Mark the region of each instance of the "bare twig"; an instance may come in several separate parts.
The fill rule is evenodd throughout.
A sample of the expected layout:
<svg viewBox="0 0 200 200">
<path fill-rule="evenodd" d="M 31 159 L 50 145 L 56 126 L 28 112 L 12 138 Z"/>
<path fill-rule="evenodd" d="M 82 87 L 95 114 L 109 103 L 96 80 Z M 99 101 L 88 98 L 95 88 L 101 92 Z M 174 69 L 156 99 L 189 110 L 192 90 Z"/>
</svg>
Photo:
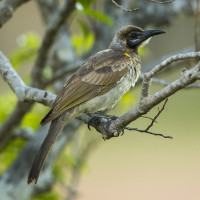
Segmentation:
<svg viewBox="0 0 200 200">
<path fill-rule="evenodd" d="M 110 138 L 111 133 L 117 132 L 117 131 L 121 130 L 131 122 L 135 120 L 141 116 L 142 115 L 146 113 L 153 108 L 153 107 L 179 90 L 184 88 L 194 82 L 200 79 L 200 61 L 195 67 L 190 70 L 188 70 L 183 74 L 182 74 L 180 78 L 173 82 L 168 86 L 157 92 L 155 94 L 140 101 L 139 105 L 123 115 L 110 123 L 109 128 L 106 130 L 109 130 L 109 134 L 107 134 Z M 159 68 L 162 69 L 162 68 L 163 67 Z M 104 132 L 106 135 L 105 131 Z"/>
<path fill-rule="evenodd" d="M 194 37 L 195 49 L 196 52 L 199 51 L 199 44 L 200 46 L 199 41 L 199 25 L 200 11 L 200 0 L 196 0 L 197 8 L 196 6 L 195 21 L 195 33 Z"/>
<path fill-rule="evenodd" d="M 169 82 L 163 79 L 157 78 L 152 78 L 152 82 L 157 83 L 159 83 L 164 86 L 167 86 L 172 83 L 170 82 Z"/>
<path fill-rule="evenodd" d="M 142 116 L 150 110 L 156 105 L 157 105 L 164 100 L 179 90 L 182 89 L 200 79 L 200 61 L 197 65 L 190 70 L 186 70 L 185 72 L 181 74 L 181 77 L 167 86 L 161 90 L 152 95 L 142 99 L 139 103 L 139 105 L 116 119 L 110 120 L 101 119 L 100 123 L 93 123 L 92 125 L 97 131 L 101 133 L 104 139 L 108 139 L 112 137 L 117 137 L 124 128 L 131 122 Z M 145 74 L 147 78 L 151 79 L 151 77 L 157 73 L 165 67 L 174 61 L 188 58 L 193 57 L 200 57 L 200 52 L 195 53 L 191 53 L 174 56 L 158 65 L 149 72 Z M 79 119 L 83 120 L 87 124 L 91 121 L 92 117 L 85 114 L 81 115 L 83 116 L 79 116 Z M 55 98 L 55 95 L 49 93 L 47 99 L 49 100 Z M 37 101 L 38 97 L 35 97 L 40 94 L 36 92 L 36 96 L 28 100 Z M 50 101 L 46 101 L 47 104 L 50 105 Z M 9 79 L 4 79 L 8 82 L 9 82 Z M 4 67 L 8 67 L 8 63 Z M 1 71 L 3 68 L 2 66 L 0 69 Z M 16 85 L 20 85 L 18 82 Z M 22 81 L 19 79 L 15 79 L 17 80 Z M 40 102 L 44 102 L 40 100 Z M 16 117 L 16 115 L 12 115 Z M 15 89 L 12 90 L 16 91 Z M 3 66 L 2 62 L 0 62 L 2 64 Z M 143 85 L 144 88 L 144 82 Z M 45 103 L 45 97 L 44 100 Z M 142 96 L 142 91 L 141 94 Z"/>
<path fill-rule="evenodd" d="M 174 1 L 176 0 L 171 0 L 162 2 L 154 0 L 148 0 L 151 2 L 159 4 L 168 4 L 173 2 Z"/>
<path fill-rule="evenodd" d="M 42 43 L 38 53 L 38 56 L 35 62 L 34 67 L 32 73 L 32 81 L 31 85 L 34 87 L 41 87 L 42 79 L 41 75 L 45 66 L 46 61 L 51 47 L 56 37 L 58 31 L 61 26 L 65 21 L 65 20 L 71 13 L 74 10 L 76 1 L 72 0 L 65 0 L 63 4 L 58 11 L 59 12 L 56 12 L 54 16 L 48 25 L 45 35 L 44 35 Z"/>
<path fill-rule="evenodd" d="M 156 120 L 164 109 L 166 104 L 168 100 L 169 99 L 166 99 L 160 111 L 158 107 L 158 113 L 157 114 L 153 119 L 151 123 L 146 129 L 147 132 L 153 125 Z"/>
<path fill-rule="evenodd" d="M 122 6 L 118 4 L 116 4 L 118 3 L 113 0 L 110 1 L 117 7 L 120 8 L 124 11 L 127 12 L 132 12 L 140 10 L 138 9 L 140 8 L 136 8 L 131 10 L 132 9 L 127 9 Z"/>
<path fill-rule="evenodd" d="M 148 72 L 144 74 L 142 89 L 141 96 L 141 101 L 145 98 L 149 96 L 149 89 L 151 82 L 151 78 L 156 74 L 172 63 L 176 61 L 182 60 L 190 58 L 200 57 L 200 52 L 190 52 L 192 53 L 181 54 L 173 56 L 164 61 L 158 65 Z"/>
<path fill-rule="evenodd" d="M 200 83 L 195 83 L 197 84 L 191 84 L 186 87 L 186 89 L 196 88 L 200 88 Z"/>
<path fill-rule="evenodd" d="M 152 82 L 159 83 L 164 86 L 167 86 L 171 84 L 171 82 L 169 82 L 163 79 L 156 78 L 152 78 Z M 185 88 L 185 89 L 196 88 L 200 88 L 200 83 L 194 83 L 196 84 L 191 84 L 186 87 Z"/>
<path fill-rule="evenodd" d="M 145 133 L 157 136 L 160 136 L 164 138 L 168 138 L 173 139 L 173 137 L 171 136 L 167 136 L 160 133 L 156 133 L 145 130 L 147 129 L 143 130 L 136 128 L 125 127 L 126 130 L 130 130 L 130 131 L 134 130 L 142 133 Z"/>
</svg>

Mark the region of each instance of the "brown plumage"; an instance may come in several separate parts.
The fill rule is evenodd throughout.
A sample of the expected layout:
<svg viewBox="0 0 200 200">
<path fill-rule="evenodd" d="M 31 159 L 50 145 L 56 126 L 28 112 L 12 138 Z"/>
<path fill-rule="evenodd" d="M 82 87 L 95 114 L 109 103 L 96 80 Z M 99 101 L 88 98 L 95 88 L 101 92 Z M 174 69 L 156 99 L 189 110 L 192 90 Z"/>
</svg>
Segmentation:
<svg viewBox="0 0 200 200">
<path fill-rule="evenodd" d="M 92 113 L 98 111 L 104 111 L 112 108 L 127 91 L 128 91 L 132 85 L 133 87 L 139 76 L 140 70 L 140 59 L 138 53 L 138 47 L 146 40 L 154 35 L 165 33 L 162 31 L 157 30 L 149 31 L 144 31 L 140 28 L 131 25 L 122 28 L 113 39 L 109 48 L 109 49 L 99 52 L 88 58 L 76 72 L 66 83 L 57 96 L 57 97 L 53 104 L 51 109 L 41 122 L 41 126 L 51 122 L 51 124 L 48 133 L 35 159 L 28 177 L 28 184 L 35 180 L 36 184 L 40 173 L 40 172 L 49 153 L 53 145 L 59 134 L 66 124 L 67 124 L 74 118 L 83 113 Z"/>
</svg>

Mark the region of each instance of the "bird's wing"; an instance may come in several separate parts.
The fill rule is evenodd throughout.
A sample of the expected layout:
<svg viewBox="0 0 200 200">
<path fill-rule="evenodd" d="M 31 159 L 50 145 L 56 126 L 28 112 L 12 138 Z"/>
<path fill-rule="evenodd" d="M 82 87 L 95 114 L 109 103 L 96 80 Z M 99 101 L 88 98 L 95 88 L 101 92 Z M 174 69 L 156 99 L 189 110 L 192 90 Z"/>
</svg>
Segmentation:
<svg viewBox="0 0 200 200">
<path fill-rule="evenodd" d="M 51 109 L 41 122 L 41 126 L 55 119 L 60 116 L 69 109 L 73 107 L 91 99 L 98 95 L 102 95 L 111 89 L 128 71 L 132 63 L 129 57 L 121 53 L 121 54 L 117 53 L 112 50 L 106 50 L 96 54 L 88 59 L 81 67 L 66 83 L 62 89 L 57 96 Z"/>
</svg>

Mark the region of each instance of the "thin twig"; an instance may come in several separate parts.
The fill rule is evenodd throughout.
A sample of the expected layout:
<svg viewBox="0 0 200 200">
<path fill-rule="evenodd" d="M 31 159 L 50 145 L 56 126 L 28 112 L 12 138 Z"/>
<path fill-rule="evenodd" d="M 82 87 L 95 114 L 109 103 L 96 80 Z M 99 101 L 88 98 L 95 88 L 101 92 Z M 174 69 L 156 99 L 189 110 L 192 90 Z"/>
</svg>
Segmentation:
<svg viewBox="0 0 200 200">
<path fill-rule="evenodd" d="M 152 77 L 172 63 L 176 61 L 183 60 L 191 58 L 200 57 L 200 51 L 198 52 L 194 52 L 183 54 L 179 54 L 171 57 L 162 62 L 158 65 L 153 68 L 153 69 L 146 73 L 144 73 L 143 81 L 142 85 L 141 96 L 140 102 L 149 96 L 149 89 L 151 82 Z"/>
<path fill-rule="evenodd" d="M 132 9 L 127 9 L 122 6 L 118 4 L 113 0 L 110 1 L 117 7 L 120 8 L 124 11 L 127 12 L 132 12 L 140 10 L 138 9 L 140 8 L 136 8 L 131 10 Z"/>
<path fill-rule="evenodd" d="M 114 120 L 109 121 L 104 119 L 98 126 L 93 126 L 97 131 L 101 133 L 104 139 L 109 139 L 109 138 L 118 136 L 117 132 L 119 133 L 130 123 L 143 115 L 149 111 L 154 107 L 164 100 L 178 91 L 182 89 L 200 79 L 200 62 L 190 70 L 186 70 L 185 72 L 181 74 L 180 78 L 173 82 L 169 85 L 156 93 L 140 102 L 138 106 L 129 111 L 123 115 Z M 10 66 L 9 61 L 5 59 L 3 54 L 0 54 L 0 70 L 5 81 L 9 83 L 11 88 L 13 87 L 14 93 L 16 90 L 15 86 L 25 85 L 23 82 L 21 85 L 21 80 L 16 77 L 16 72 L 14 73 L 12 69 L 9 73 Z M 169 64 L 174 61 L 196 56 L 197 58 L 200 56 L 200 52 L 195 52 L 197 53 L 192 53 L 179 55 L 175 56 L 170 59 L 168 59 L 150 71 L 150 73 L 146 76 L 150 77 L 157 73 Z M 79 119 L 81 119 L 88 124 L 92 117 L 83 114 Z M 35 93 L 29 100 L 30 101 L 36 102 L 38 98 L 39 93 Z M 55 99 L 55 95 L 49 93 L 47 99 L 48 101 L 50 98 Z M 13 114 L 13 118 L 18 119 L 20 115 L 15 115 Z M 5 124 L 11 126 L 13 121 L 7 120 L 10 122 Z M 32 104 L 30 104 L 26 110 L 26 111 L 31 108 Z M 12 78 L 15 82 L 15 84 L 12 83 Z M 10 73 L 14 75 L 13 77 L 9 75 Z M 20 111 L 24 108 L 24 103 L 23 106 Z M 2 132 L 7 133 L 6 130 Z M 44 90 L 40 92 L 45 92 Z M 45 99 L 45 96 L 42 98 Z M 15 117 L 18 116 L 18 118 Z M 21 115 L 20 118 L 21 120 Z"/>
<path fill-rule="evenodd" d="M 155 116 L 150 124 L 146 129 L 147 132 L 153 125 L 155 121 L 159 116 L 164 109 L 168 100 L 169 99 L 166 99 L 160 111 L 159 109 L 158 112 L 156 116 Z"/>
<path fill-rule="evenodd" d="M 153 120 L 153 118 L 145 116 L 140 116 L 143 118 L 150 119 L 148 120 Z M 157 121 L 154 122 L 157 123 Z"/>
<path fill-rule="evenodd" d="M 196 0 L 197 8 L 196 6 L 195 21 L 195 33 L 194 37 L 195 49 L 196 52 L 199 51 L 199 25 L 200 11 L 200 0 Z"/>
<path fill-rule="evenodd" d="M 197 65 L 190 70 L 188 70 L 183 74 L 180 76 L 181 77 L 170 84 L 170 85 L 157 92 L 151 96 L 145 98 L 141 101 L 140 101 L 139 105 L 118 118 L 110 123 L 108 129 L 107 131 L 106 129 L 106 133 L 108 136 L 108 140 L 110 136 L 110 133 L 113 133 L 121 130 L 133 121 L 134 121 L 142 115 L 150 111 L 153 107 L 157 105 L 164 100 L 178 91 L 182 89 L 200 79 L 200 61 Z M 104 138 L 106 138 L 107 139 L 105 134 L 104 133 Z M 159 68 L 161 70 L 162 68 L 163 67 Z M 190 55 L 194 55 L 193 53 Z M 108 135 L 107 133 L 108 131 L 109 133 Z M 154 70 L 157 71 L 157 69 Z"/>
<path fill-rule="evenodd" d="M 171 84 L 171 82 L 169 82 L 163 79 L 157 78 L 152 78 L 152 82 L 162 84 L 160 85 L 167 86 Z M 200 88 L 200 83 L 194 83 L 196 84 L 191 84 L 184 88 L 187 89 L 196 88 Z"/>
<path fill-rule="evenodd" d="M 147 129 L 143 130 L 136 128 L 125 127 L 126 130 L 130 130 L 130 131 L 134 130 L 142 133 L 145 133 L 157 136 L 160 136 L 164 138 L 168 138 L 173 139 L 173 137 L 171 136 L 166 136 L 160 133 L 156 133 L 148 131 L 145 130 Z"/>
<path fill-rule="evenodd" d="M 191 0 L 187 0 L 187 2 L 188 6 L 186 7 L 189 7 L 191 10 L 193 16 L 195 16 L 195 12 L 193 8 Z"/>
<path fill-rule="evenodd" d="M 171 0 L 163 2 L 158 1 L 154 0 L 148 0 L 151 2 L 159 4 L 168 4 L 174 2 L 176 0 Z"/>
</svg>

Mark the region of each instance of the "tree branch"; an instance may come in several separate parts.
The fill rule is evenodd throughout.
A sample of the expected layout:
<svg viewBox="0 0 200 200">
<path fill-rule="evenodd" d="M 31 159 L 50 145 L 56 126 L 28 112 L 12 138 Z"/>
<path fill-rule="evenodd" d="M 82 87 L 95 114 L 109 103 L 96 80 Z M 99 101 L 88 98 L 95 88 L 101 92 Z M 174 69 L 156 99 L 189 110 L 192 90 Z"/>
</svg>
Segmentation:
<svg viewBox="0 0 200 200">
<path fill-rule="evenodd" d="M 0 27 L 4 26 L 2 25 L 4 24 L 11 18 L 14 11 L 20 6 L 24 3 L 28 2 L 30 0 L 5 0 L 4 2 L 0 4 Z"/>
<path fill-rule="evenodd" d="M 162 85 L 167 86 L 171 84 L 171 82 L 169 82 L 163 79 L 156 78 L 152 78 L 152 82 L 161 84 Z M 186 87 L 185 88 L 185 89 L 196 88 L 200 88 L 200 83 L 195 83 L 197 84 L 191 84 Z"/>
<path fill-rule="evenodd" d="M 173 2 L 174 1 L 176 0 L 171 0 L 162 2 L 154 0 L 148 0 L 151 2 L 159 4 L 168 4 Z"/>
<path fill-rule="evenodd" d="M 27 86 L 19 76 L 10 63 L 8 59 L 4 56 L 2 52 L 0 52 L 0 72 L 3 78 L 9 85 L 12 90 L 16 95 L 17 96 L 19 101 L 30 101 L 37 102 L 41 103 L 45 105 L 51 105 L 53 102 L 55 98 L 55 95 L 53 95 L 46 91 L 35 88 L 34 88 Z"/>
<path fill-rule="evenodd" d="M 149 89 L 151 82 L 151 78 L 166 67 L 172 63 L 176 61 L 182 60 L 190 58 L 200 57 L 200 52 L 190 52 L 192 53 L 181 54 L 173 56 L 164 61 L 158 65 L 148 72 L 144 74 L 143 83 L 142 87 L 141 100 L 149 96 Z"/>
<path fill-rule="evenodd" d="M 63 4 L 55 14 L 54 16 L 48 25 L 47 28 L 45 35 L 44 35 L 42 43 L 38 53 L 38 56 L 35 62 L 34 67 L 32 73 L 32 81 L 31 85 L 35 87 L 39 87 L 40 86 L 42 82 L 42 78 L 41 73 L 43 73 L 43 69 L 44 69 L 48 54 L 52 45 L 53 44 L 60 27 L 64 23 L 66 18 L 70 16 L 71 12 L 74 10 L 76 1 L 72 0 L 65 0 Z"/>
<path fill-rule="evenodd" d="M 199 25 L 200 11 L 200 0 L 196 0 L 196 5 L 197 3 L 196 7 L 197 5 L 196 9 L 195 18 L 195 32 L 194 39 L 195 47 L 195 51 L 199 51 L 199 44 L 200 46 L 199 41 Z"/>
<path fill-rule="evenodd" d="M 169 85 L 161 90 L 157 92 L 153 95 L 140 100 L 140 101 L 139 105 L 123 115 L 110 123 L 106 131 L 104 130 L 105 137 L 113 137 L 113 134 L 115 134 L 121 130 L 130 123 L 138 118 L 142 115 L 150 111 L 154 106 L 159 104 L 162 101 L 178 91 L 179 90 L 184 88 L 188 85 L 200 79 L 200 61 L 195 67 L 190 70 L 187 71 L 183 74 L 182 74 L 180 78 L 173 82 Z"/>
<path fill-rule="evenodd" d="M 116 7 L 121 8 L 123 11 L 128 12 L 132 12 L 140 10 L 138 9 L 140 8 L 136 8 L 132 10 L 131 9 L 127 9 L 122 6 L 118 4 L 117 3 L 116 1 L 112 0 L 111 1 Z"/>
<path fill-rule="evenodd" d="M 174 139 L 173 138 L 172 136 L 167 136 L 160 133 L 156 133 L 145 130 L 147 129 L 143 130 L 136 128 L 125 127 L 125 129 L 130 131 L 134 130 L 138 132 L 143 133 L 150 134 L 156 136 L 160 136 L 164 138 Z"/>
<path fill-rule="evenodd" d="M 110 139 L 108 138 L 119 136 L 119 133 L 130 123 L 149 111 L 156 105 L 170 96 L 179 90 L 182 89 L 200 79 L 200 62 L 194 67 L 190 70 L 187 70 L 182 73 L 181 77 L 167 86 L 161 90 L 152 95 L 153 96 L 145 95 L 148 93 L 151 79 L 154 75 L 163 69 L 168 65 L 175 61 L 182 60 L 188 58 L 200 57 L 200 52 L 191 53 L 183 54 L 174 56 L 164 61 L 148 72 L 144 74 L 144 78 L 142 86 L 141 94 L 141 98 L 138 106 L 129 111 L 120 117 L 116 119 L 112 120 L 107 120 L 101 117 L 101 122 L 97 121 L 90 125 L 94 127 L 96 130 L 102 134 L 104 139 Z M 39 96 L 40 92 L 39 90 L 35 95 L 37 96 L 31 96 L 33 97 L 26 100 L 44 103 L 44 101 L 46 105 L 50 105 L 55 97 L 55 95 L 48 93 L 47 97 Z M 91 121 L 92 117 L 84 114 L 78 118 L 88 124 Z M 8 68 L 12 67 L 8 64 L 6 64 L 8 61 L 7 59 L 6 62 L 2 62 L 5 64 L 4 68 Z M 15 85 L 24 85 L 18 77 L 17 79 L 20 84 Z M 13 71 L 11 69 L 11 74 L 15 73 Z M 8 82 L 9 82 L 9 79 L 4 79 Z M 0 54 L 0 58 L 4 54 Z M 0 59 L 0 63 L 2 63 L 1 59 Z M 0 70 L 4 69 L 2 68 L 1 66 Z M 13 91 L 17 91 L 14 88 Z M 40 91 L 44 94 L 44 91 Z M 3 74 L 5 75 L 5 71 Z"/>
</svg>

